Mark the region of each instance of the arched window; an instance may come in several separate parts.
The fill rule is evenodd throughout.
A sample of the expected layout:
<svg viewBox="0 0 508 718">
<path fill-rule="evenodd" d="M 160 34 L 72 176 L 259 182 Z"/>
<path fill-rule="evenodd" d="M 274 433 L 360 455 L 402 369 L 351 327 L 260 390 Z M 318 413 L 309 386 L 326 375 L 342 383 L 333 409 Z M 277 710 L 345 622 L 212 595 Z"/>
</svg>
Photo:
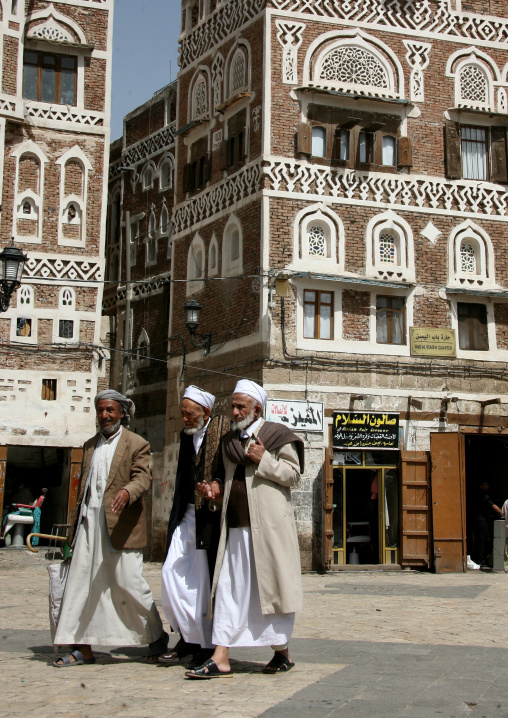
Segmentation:
<svg viewBox="0 0 508 718">
<path fill-rule="evenodd" d="M 371 219 L 367 227 L 367 257 L 366 270 L 368 276 L 385 280 L 411 282 L 415 281 L 413 236 L 410 224 L 390 210 Z"/>
<path fill-rule="evenodd" d="M 208 268 L 208 275 L 213 276 L 217 275 L 218 271 L 218 245 L 217 240 L 214 233 L 211 240 L 209 249 Z"/>
<path fill-rule="evenodd" d="M 460 98 L 463 103 L 468 103 L 484 105 L 488 104 L 489 94 L 489 86 L 488 79 L 483 69 L 475 64 L 467 64 L 461 68 L 458 78 Z"/>
<path fill-rule="evenodd" d="M 238 48 L 232 60 L 230 70 L 230 95 L 234 95 L 247 87 L 247 76 L 246 57 L 244 51 Z"/>
<path fill-rule="evenodd" d="M 73 289 L 66 287 L 60 291 L 59 305 L 60 303 L 60 309 L 71 310 L 75 310 L 75 294 Z"/>
<path fill-rule="evenodd" d="M 466 221 L 454 230 L 451 234 L 449 242 L 449 270 L 448 285 L 454 287 L 479 288 L 496 287 L 493 248 L 491 239 L 484 230 L 471 221 Z"/>
<path fill-rule="evenodd" d="M 17 302 L 18 308 L 25 308 L 34 306 L 34 301 L 33 288 L 28 285 L 23 285 L 18 289 L 17 298 Z"/>
<path fill-rule="evenodd" d="M 143 190 L 150 190 L 153 186 L 153 178 L 154 174 L 152 166 L 150 164 L 143 169 L 142 182 L 142 186 Z"/>
<path fill-rule="evenodd" d="M 300 211 L 296 216 L 294 224 L 293 253 L 293 263 L 295 267 L 304 268 L 311 267 L 317 271 L 332 271 L 337 272 L 343 270 L 344 254 L 344 232 L 343 225 L 339 217 L 332 211 L 323 205 L 315 205 Z"/>
<path fill-rule="evenodd" d="M 187 295 L 191 295 L 201 290 L 204 286 L 205 266 L 204 262 L 205 254 L 205 249 L 203 241 L 199 235 L 196 235 L 189 248 L 187 263 Z"/>
<path fill-rule="evenodd" d="M 145 329 L 143 328 L 139 336 L 137 345 L 136 356 L 140 366 L 148 366 L 150 363 L 150 344 L 148 335 Z"/>
<path fill-rule="evenodd" d="M 224 276 L 236 274 L 240 274 L 243 270 L 243 238 L 241 224 L 233 214 L 229 220 L 224 231 L 222 249 L 222 273 Z"/>
<path fill-rule="evenodd" d="M 309 227 L 308 233 L 309 235 L 308 243 L 310 256 L 319 257 L 327 257 L 327 244 L 325 230 L 320 224 L 316 224 Z"/>
<path fill-rule="evenodd" d="M 160 215 L 159 232 L 160 236 L 167 236 L 170 231 L 170 219 L 168 210 L 165 202 L 163 202 Z"/>
<path fill-rule="evenodd" d="M 159 190 L 163 190 L 170 189 L 173 185 L 173 159 L 169 157 L 164 158 L 159 166 Z"/>
<path fill-rule="evenodd" d="M 208 100 L 207 83 L 204 77 L 201 75 L 196 82 L 193 90 L 192 111 L 193 119 L 199 119 L 208 113 Z"/>
<path fill-rule="evenodd" d="M 332 49 L 320 58 L 318 74 L 319 80 L 335 83 L 342 87 L 358 88 L 369 87 L 385 90 L 390 88 L 390 78 L 385 65 L 374 53 L 365 47 L 357 46 L 350 44 L 342 44 Z"/>
</svg>

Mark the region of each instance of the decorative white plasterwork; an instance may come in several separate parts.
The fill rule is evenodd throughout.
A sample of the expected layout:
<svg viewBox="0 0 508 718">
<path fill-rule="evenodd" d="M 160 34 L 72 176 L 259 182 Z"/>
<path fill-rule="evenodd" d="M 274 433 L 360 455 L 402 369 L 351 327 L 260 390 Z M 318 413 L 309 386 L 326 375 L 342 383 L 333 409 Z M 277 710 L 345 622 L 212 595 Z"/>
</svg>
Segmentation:
<svg viewBox="0 0 508 718">
<path fill-rule="evenodd" d="M 448 245 L 448 287 L 483 288 L 496 288 L 495 275 L 494 248 L 489 235 L 484 229 L 470 220 L 466 220 L 451 232 Z M 464 271 L 461 267 L 461 244 L 466 241 L 474 250 L 476 267 L 474 272 Z"/>
<path fill-rule="evenodd" d="M 332 31 L 320 35 L 310 44 L 305 57 L 303 73 L 303 84 L 341 92 L 351 92 L 365 96 L 386 97 L 400 99 L 404 98 L 404 75 L 402 65 L 392 49 L 378 38 L 368 34 L 358 28 L 350 30 Z"/>
<path fill-rule="evenodd" d="M 37 20 L 47 18 L 47 22 L 32 28 L 27 32 L 27 37 L 31 38 L 67 42 L 75 42 L 74 39 L 67 30 L 63 26 L 67 25 L 74 31 L 78 38 L 80 44 L 87 44 L 86 36 L 81 28 L 72 18 L 57 11 L 52 3 L 46 8 L 28 15 L 27 20 L 27 24 L 31 23 Z"/>
<path fill-rule="evenodd" d="M 283 49 L 282 66 L 282 81 L 286 84 L 298 84 L 298 51 L 302 43 L 303 37 L 303 31 L 307 25 L 303 23 L 287 21 L 276 19 L 275 24 L 278 30 L 277 34 L 277 38 Z"/>
<path fill-rule="evenodd" d="M 489 111 L 494 110 L 494 89 L 501 84 L 501 74 L 494 60 L 489 55 L 474 47 L 456 51 L 449 58 L 446 67 L 446 76 L 452 78 L 455 83 L 455 106 L 459 107 Z"/>
<path fill-rule="evenodd" d="M 427 43 L 418 42 L 407 40 L 402 40 L 407 50 L 405 57 L 411 69 L 410 84 L 410 100 L 416 102 L 424 102 L 424 81 L 423 72 L 428 67 L 430 50 L 432 46 Z"/>
<path fill-rule="evenodd" d="M 211 15 L 183 37 L 180 46 L 180 56 L 179 61 L 181 69 L 183 69 L 219 44 L 235 31 L 257 16 L 265 5 L 266 0 L 230 0 L 230 2 L 225 2 Z"/>
<path fill-rule="evenodd" d="M 484 15 L 452 10 L 452 0 L 438 0 L 434 2 L 430 0 L 271 0 L 275 9 L 311 16 L 353 22 L 369 27 L 394 28 L 413 31 L 420 36 L 433 37 L 449 36 L 451 38 L 463 38 L 482 41 L 486 43 L 497 43 L 508 44 L 508 19 L 488 17 Z"/>
<path fill-rule="evenodd" d="M 72 123 L 80 126 L 80 128 L 102 128 L 104 124 L 104 113 L 80 110 L 75 107 L 64 105 L 50 105 L 33 101 L 26 100 L 24 112 L 25 116 L 37 124 L 37 120 L 46 121 L 53 123 L 59 122 L 64 123 Z"/>
<path fill-rule="evenodd" d="M 212 66 L 212 75 L 213 97 L 214 109 L 221 105 L 223 100 L 223 91 L 224 69 L 225 60 L 223 56 L 219 51 L 215 57 Z"/>
<path fill-rule="evenodd" d="M 433 244 L 437 241 L 438 236 L 442 234 L 442 233 L 430 220 L 425 228 L 419 233 Z"/>
<path fill-rule="evenodd" d="M 88 178 L 89 174 L 92 170 L 92 164 L 81 148 L 77 145 L 71 148 L 54 163 L 60 166 L 60 215 L 58 240 L 58 244 L 64 246 L 73 246 L 84 247 L 86 243 L 86 221 L 88 194 Z M 83 171 L 83 177 L 82 196 L 70 195 L 65 196 L 65 181 L 66 165 L 71 160 L 77 160 L 81 166 Z M 64 215 L 67 211 L 68 207 L 70 203 L 76 204 L 81 210 L 79 215 L 80 233 L 79 239 L 71 239 L 64 236 L 63 225 L 65 221 Z"/>
<path fill-rule="evenodd" d="M 332 169 L 285 158 L 274 158 L 263 168 L 269 183 L 269 190 L 283 195 L 287 193 L 300 198 L 311 198 L 328 197 L 331 201 L 354 204 L 368 204 L 372 206 L 389 205 L 394 208 L 412 209 L 423 212 L 469 214 L 497 219 L 508 218 L 508 193 L 493 186 L 471 182 L 455 182 L 425 177 L 384 175 L 375 173 L 362 173 L 354 170 Z"/>
<path fill-rule="evenodd" d="M 366 275 L 374 278 L 389 281 L 414 282 L 415 276 L 413 235 L 412 230 L 408 222 L 391 210 L 389 210 L 381 214 L 374 216 L 368 223 L 366 233 L 367 258 L 366 265 Z M 380 243 L 385 232 L 393 237 L 397 246 L 393 262 L 389 263 L 380 259 Z"/>
<path fill-rule="evenodd" d="M 261 112 L 262 108 L 261 105 L 258 105 L 252 109 L 252 127 L 254 132 L 256 133 L 259 131 L 260 127 Z"/>
<path fill-rule="evenodd" d="M 153 155 L 165 149 L 168 149 L 174 146 L 175 142 L 176 123 L 172 123 L 145 139 L 127 148 L 122 154 L 121 165 L 130 167 L 149 158 Z"/>
<path fill-rule="evenodd" d="M 95 259 L 77 259 L 61 256 L 63 255 L 51 257 L 47 255 L 39 256 L 31 252 L 30 256 L 25 265 L 24 274 L 27 278 L 52 280 L 56 279 L 60 280 L 69 279 L 69 280 L 98 281 L 102 280 L 102 261 Z"/>
<path fill-rule="evenodd" d="M 343 223 L 339 216 L 322 202 L 305 207 L 296 214 L 293 226 L 293 258 L 292 267 L 318 272 L 339 273 L 344 272 L 345 256 L 345 235 Z M 328 251 L 321 256 L 313 255 L 309 242 L 310 234 L 315 226 L 323 229 L 323 237 L 326 241 Z"/>
<path fill-rule="evenodd" d="M 228 208 L 232 207 L 238 202 L 258 192 L 261 188 L 261 165 L 257 163 L 244 168 L 221 183 L 204 191 L 197 197 L 177 208 L 174 213 L 175 233 L 179 233 L 192 227 L 197 224 L 210 218 Z"/>
<path fill-rule="evenodd" d="M 211 73 L 209 67 L 202 65 L 196 71 L 189 85 L 188 98 L 188 122 L 205 117 L 210 112 L 211 96 Z"/>
</svg>

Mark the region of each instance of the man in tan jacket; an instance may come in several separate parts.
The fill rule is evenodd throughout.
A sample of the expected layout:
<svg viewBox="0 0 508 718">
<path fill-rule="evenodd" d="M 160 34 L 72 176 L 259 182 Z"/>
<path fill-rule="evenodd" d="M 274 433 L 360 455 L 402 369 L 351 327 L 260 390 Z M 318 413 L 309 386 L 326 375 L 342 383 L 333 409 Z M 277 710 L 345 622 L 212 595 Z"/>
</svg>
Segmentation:
<svg viewBox="0 0 508 718">
<path fill-rule="evenodd" d="M 288 672 L 295 664 L 290 661 L 288 645 L 294 625 L 295 613 L 303 607 L 299 547 L 291 499 L 291 488 L 297 483 L 304 468 L 304 449 L 302 440 L 285 426 L 266 421 L 260 416 L 267 398 L 261 386 L 249 380 L 241 380 L 237 385 L 231 401 L 233 419 L 232 430 L 223 438 L 223 455 L 224 471 L 209 485 L 205 482 L 199 485 L 203 495 L 212 500 L 222 499 L 221 534 L 212 587 L 213 617 L 212 641 L 216 646 L 213 656 L 196 670 L 186 672 L 187 678 L 198 679 L 230 677 L 229 648 L 235 646 L 271 646 L 274 656 L 264 669 L 266 673 Z"/>
<path fill-rule="evenodd" d="M 146 544 L 146 520 L 142 496 L 151 484 L 149 443 L 127 429 L 135 407 L 130 399 L 110 389 L 96 395 L 95 402 L 99 432 L 85 444 L 78 495 L 78 509 L 69 539 L 73 552 L 55 637 L 55 645 L 74 645 L 74 650 L 53 662 L 56 667 L 69 667 L 96 662 L 91 648 L 95 644 L 111 646 L 150 644 L 148 657 L 154 660 L 167 649 L 168 635 L 164 631 L 148 585 L 143 577 L 143 559 L 141 550 Z"/>
</svg>

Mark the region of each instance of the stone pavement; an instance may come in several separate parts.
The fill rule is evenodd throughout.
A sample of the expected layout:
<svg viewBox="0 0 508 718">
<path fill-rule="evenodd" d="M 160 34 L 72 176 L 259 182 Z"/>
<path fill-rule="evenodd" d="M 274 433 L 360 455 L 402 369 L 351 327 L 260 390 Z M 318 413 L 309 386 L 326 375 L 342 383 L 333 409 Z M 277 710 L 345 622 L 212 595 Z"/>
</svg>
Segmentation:
<svg viewBox="0 0 508 718">
<path fill-rule="evenodd" d="M 234 679 L 200 682 L 183 680 L 184 668 L 148 665 L 143 659 L 143 649 L 101 649 L 96 665 L 57 670 L 50 665 L 54 657 L 48 628 L 47 573 L 43 551 L 36 555 L 21 551 L 0 551 L 0 664 L 1 668 L 0 717 L 73 718 L 170 718 L 235 718 L 366 717 L 415 718 L 440 717 L 508 718 L 508 623 L 505 616 L 507 575 L 478 572 L 440 575 L 414 572 L 365 572 L 304 575 L 305 609 L 297 618 L 291 654 L 297 666 L 286 675 L 266 676 L 261 670 L 270 656 L 266 649 L 238 649 L 232 651 Z M 157 601 L 160 597 L 160 565 L 145 564 L 145 574 Z"/>
</svg>

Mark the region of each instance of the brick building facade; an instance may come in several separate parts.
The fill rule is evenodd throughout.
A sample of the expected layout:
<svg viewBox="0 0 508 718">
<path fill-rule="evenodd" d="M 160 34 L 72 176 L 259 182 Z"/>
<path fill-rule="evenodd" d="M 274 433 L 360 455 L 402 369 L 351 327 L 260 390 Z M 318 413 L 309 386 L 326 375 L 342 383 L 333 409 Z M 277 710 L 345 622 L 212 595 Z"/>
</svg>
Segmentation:
<svg viewBox="0 0 508 718">
<path fill-rule="evenodd" d="M 461 569 L 472 547 L 471 520 L 476 483 L 488 454 L 494 494 L 504 500 L 508 494 L 508 476 L 504 467 L 508 293 L 505 242 L 507 223 L 506 129 L 508 122 L 508 24 L 504 2 L 467 3 L 456 0 L 367 2 L 280 0 L 237 2 L 184 0 L 178 85 L 175 194 L 172 279 L 171 292 L 170 336 L 185 335 L 187 344 L 185 381 L 180 381 L 180 367 L 170 365 L 162 501 L 169 506 L 179 430 L 178 407 L 185 382 L 197 383 L 214 393 L 223 407 L 239 375 L 262 381 L 271 399 L 324 403 L 324 430 L 303 432 L 307 447 L 307 471 L 294 497 L 304 569 L 357 561 Z M 335 411 L 347 421 L 376 421 L 379 416 L 395 417 L 399 428 L 392 451 L 380 451 L 359 439 L 331 439 Z M 193 295 L 203 306 L 199 332 L 211 333 L 211 354 L 192 349 L 184 324 L 183 303 Z M 170 341 L 171 355 L 179 352 L 179 341 Z"/>
<path fill-rule="evenodd" d="M 160 500 L 162 489 L 162 461 L 164 444 L 167 386 L 167 357 L 171 263 L 171 219 L 174 195 L 176 82 L 159 91 L 149 100 L 125 116 L 123 136 L 111 145 L 109 179 L 107 237 L 107 281 L 104 296 L 103 311 L 109 322 L 109 344 L 111 348 L 110 385 L 132 398 L 137 408 L 130 428 L 150 441 L 152 453 L 153 495 L 150 553 L 160 555 L 167 516 L 163 515 Z"/>
<path fill-rule="evenodd" d="M 113 0 L 61 0 L 54 2 L 0 0 L 1 71 L 0 114 L 0 164 L 1 244 L 5 247 L 13 236 L 16 246 L 28 255 L 21 287 L 12 298 L 8 312 L 0 315 L 0 349 L 2 360 L 0 383 L 0 504 L 11 498 L 22 484 L 36 497 L 44 485 L 50 489 L 43 513 L 43 529 L 49 530 L 54 522 L 65 523 L 74 500 L 81 445 L 95 432 L 94 394 L 106 385 L 106 354 L 101 341 L 101 309 L 103 292 L 109 134 Z"/>
</svg>

